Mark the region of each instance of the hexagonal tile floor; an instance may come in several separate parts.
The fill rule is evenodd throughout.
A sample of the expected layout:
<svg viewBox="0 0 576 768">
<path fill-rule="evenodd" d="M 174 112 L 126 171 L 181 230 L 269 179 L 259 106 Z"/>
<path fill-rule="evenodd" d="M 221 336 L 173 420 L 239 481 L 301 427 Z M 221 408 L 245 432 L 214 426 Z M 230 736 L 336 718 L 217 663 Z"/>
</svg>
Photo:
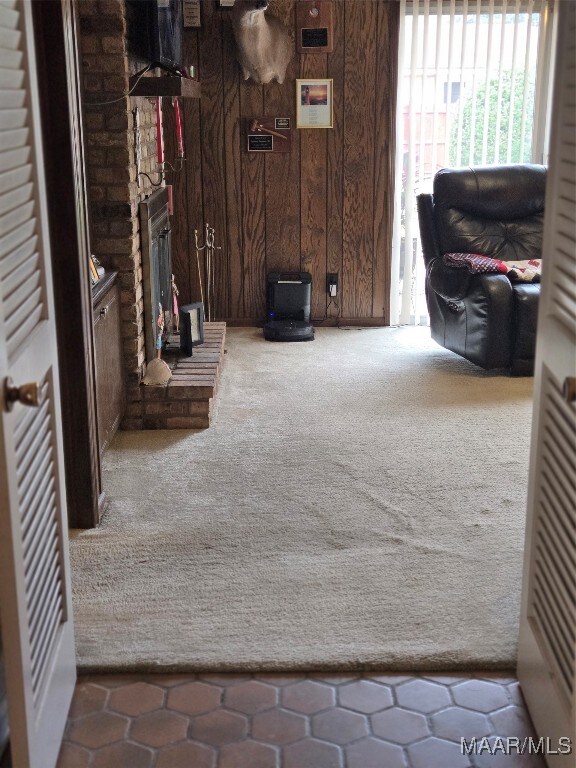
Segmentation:
<svg viewBox="0 0 576 768">
<path fill-rule="evenodd" d="M 479 673 L 470 675 L 254 674 L 216 674 L 153 676 L 89 676 L 79 679 L 57 768 L 501 768 L 545 768 L 541 757 L 494 754 L 463 755 L 460 740 L 523 737 L 535 735 L 516 680 L 512 675 Z"/>
</svg>

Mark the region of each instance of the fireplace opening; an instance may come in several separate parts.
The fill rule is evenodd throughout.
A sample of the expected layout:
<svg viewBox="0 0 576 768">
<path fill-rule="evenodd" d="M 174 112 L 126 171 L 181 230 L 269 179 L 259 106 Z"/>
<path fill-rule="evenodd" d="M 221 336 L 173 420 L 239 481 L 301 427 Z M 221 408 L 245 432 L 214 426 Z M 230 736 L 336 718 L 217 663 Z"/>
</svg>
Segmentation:
<svg viewBox="0 0 576 768">
<path fill-rule="evenodd" d="M 165 187 L 155 191 L 145 200 L 140 203 L 139 209 L 141 228 L 143 271 L 143 288 L 146 360 L 148 364 L 158 356 L 158 350 L 164 350 L 173 330 L 172 325 L 171 296 L 172 282 L 171 233 L 169 214 L 168 193 Z"/>
</svg>

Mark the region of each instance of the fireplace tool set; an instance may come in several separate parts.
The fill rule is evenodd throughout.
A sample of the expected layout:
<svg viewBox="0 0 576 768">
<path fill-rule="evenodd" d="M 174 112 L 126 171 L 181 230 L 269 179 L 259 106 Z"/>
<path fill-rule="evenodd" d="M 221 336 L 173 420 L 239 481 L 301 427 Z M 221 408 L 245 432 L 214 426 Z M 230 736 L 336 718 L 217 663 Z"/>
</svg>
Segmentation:
<svg viewBox="0 0 576 768">
<path fill-rule="evenodd" d="M 213 319 L 215 307 L 214 293 L 215 285 L 215 276 L 214 261 L 215 251 L 222 250 L 222 246 L 215 246 L 215 229 L 206 222 L 205 227 L 204 245 L 200 246 L 198 239 L 198 230 L 194 230 L 196 255 L 196 260 L 200 290 L 201 300 L 205 307 L 206 320 L 210 321 Z M 200 261 L 200 253 L 204 251 L 204 281 Z"/>
</svg>

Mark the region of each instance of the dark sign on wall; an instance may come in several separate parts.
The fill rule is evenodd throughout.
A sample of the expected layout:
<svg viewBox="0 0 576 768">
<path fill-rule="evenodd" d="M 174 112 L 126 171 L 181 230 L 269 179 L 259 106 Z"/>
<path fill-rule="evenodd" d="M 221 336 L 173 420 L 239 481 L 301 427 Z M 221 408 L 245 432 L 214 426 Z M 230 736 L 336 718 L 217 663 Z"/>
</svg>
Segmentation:
<svg viewBox="0 0 576 768">
<path fill-rule="evenodd" d="M 248 151 L 273 151 L 274 147 L 274 138 L 272 135 L 252 134 L 248 134 Z"/>
<path fill-rule="evenodd" d="M 297 29 L 296 46 L 298 53 L 329 53 L 333 51 L 333 9 L 332 0 L 302 0 L 296 4 L 296 25 Z"/>
<path fill-rule="evenodd" d="M 304 49 L 319 48 L 326 49 L 328 45 L 328 29 L 324 27 L 322 28 L 301 28 L 301 47 Z"/>
</svg>

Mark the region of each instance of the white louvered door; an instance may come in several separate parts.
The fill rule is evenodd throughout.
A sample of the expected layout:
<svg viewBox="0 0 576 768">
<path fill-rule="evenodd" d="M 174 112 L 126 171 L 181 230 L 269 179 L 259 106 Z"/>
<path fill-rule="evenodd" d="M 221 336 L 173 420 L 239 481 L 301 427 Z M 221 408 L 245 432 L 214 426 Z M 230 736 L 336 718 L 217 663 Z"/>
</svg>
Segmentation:
<svg viewBox="0 0 576 768">
<path fill-rule="evenodd" d="M 559 6 L 559 31 L 554 93 L 550 164 L 547 189 L 543 257 L 543 279 L 538 331 L 535 402 L 519 653 L 518 676 L 538 735 L 552 738 L 551 746 L 560 753 L 547 758 L 549 766 L 573 767 L 576 745 L 576 343 L 576 2 L 561 2 Z M 572 754 L 562 753 L 557 741 L 562 737 L 572 738 Z"/>
<path fill-rule="evenodd" d="M 8 710 L 13 768 L 55 768 L 75 680 L 75 659 L 68 557 L 55 329 L 41 144 L 30 3 L 25 0 L 0 0 L 0 617 L 8 699 Z M 14 401 L 11 408 L 6 388 L 9 377 L 16 386 L 38 383 L 38 405 L 33 407 Z"/>
</svg>

